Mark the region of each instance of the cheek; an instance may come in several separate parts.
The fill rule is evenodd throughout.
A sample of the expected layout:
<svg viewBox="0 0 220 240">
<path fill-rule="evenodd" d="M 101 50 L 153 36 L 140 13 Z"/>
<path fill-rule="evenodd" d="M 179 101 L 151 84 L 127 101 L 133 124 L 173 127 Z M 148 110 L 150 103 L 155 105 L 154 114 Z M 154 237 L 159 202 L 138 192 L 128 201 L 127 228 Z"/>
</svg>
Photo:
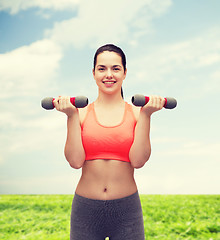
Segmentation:
<svg viewBox="0 0 220 240">
<path fill-rule="evenodd" d="M 98 81 L 102 79 L 103 78 L 102 75 L 98 74 L 96 74 L 94 78 L 95 78 L 96 81 Z"/>
<path fill-rule="evenodd" d="M 99 74 L 95 74 L 94 78 L 98 86 L 100 83 L 101 81 L 102 83 L 103 77 L 103 76 Z"/>
<path fill-rule="evenodd" d="M 125 78 L 125 74 L 120 74 L 116 76 L 118 77 L 116 78 L 124 80 Z"/>
<path fill-rule="evenodd" d="M 99 74 L 96 72 L 93 74 L 94 79 L 96 80 L 100 78 Z"/>
</svg>

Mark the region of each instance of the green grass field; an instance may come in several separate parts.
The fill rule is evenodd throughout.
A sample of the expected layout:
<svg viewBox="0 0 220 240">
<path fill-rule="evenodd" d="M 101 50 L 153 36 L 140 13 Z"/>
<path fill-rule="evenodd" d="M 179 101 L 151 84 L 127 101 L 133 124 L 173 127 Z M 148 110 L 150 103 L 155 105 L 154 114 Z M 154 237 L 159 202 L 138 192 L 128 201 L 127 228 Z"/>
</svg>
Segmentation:
<svg viewBox="0 0 220 240">
<path fill-rule="evenodd" d="M 143 209 L 145 228 L 146 240 L 155 239 L 163 240 L 170 239 L 174 240 L 181 239 L 196 239 L 203 240 L 220 239 L 220 195 L 140 195 Z M 0 208 L 1 212 L 0 219 L 0 240 L 6 240 L 69 240 L 69 221 L 73 195 L 0 195 Z"/>
</svg>

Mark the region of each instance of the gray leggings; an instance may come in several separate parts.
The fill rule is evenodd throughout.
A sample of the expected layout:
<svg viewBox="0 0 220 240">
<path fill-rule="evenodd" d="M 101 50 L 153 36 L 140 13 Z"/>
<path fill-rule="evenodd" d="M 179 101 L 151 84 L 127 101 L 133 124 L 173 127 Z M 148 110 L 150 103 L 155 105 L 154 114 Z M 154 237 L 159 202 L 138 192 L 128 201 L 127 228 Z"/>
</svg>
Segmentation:
<svg viewBox="0 0 220 240">
<path fill-rule="evenodd" d="M 129 196 L 123 198 L 111 200 L 99 200 L 89 199 L 75 194 L 72 204 L 70 237 L 70 240 L 104 240 L 107 236 L 111 240 L 145 240 L 143 218 L 141 204 L 138 192 L 137 192 Z"/>
</svg>

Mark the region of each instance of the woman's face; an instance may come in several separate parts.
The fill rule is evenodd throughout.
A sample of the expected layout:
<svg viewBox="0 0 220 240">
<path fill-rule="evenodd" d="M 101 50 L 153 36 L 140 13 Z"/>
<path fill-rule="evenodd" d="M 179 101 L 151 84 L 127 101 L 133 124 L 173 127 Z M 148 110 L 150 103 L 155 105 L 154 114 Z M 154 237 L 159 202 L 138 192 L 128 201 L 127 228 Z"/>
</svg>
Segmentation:
<svg viewBox="0 0 220 240">
<path fill-rule="evenodd" d="M 124 79 L 125 79 L 127 70 L 124 70 L 124 68 L 122 64 L 122 60 L 120 55 L 114 52 L 106 51 L 104 51 L 97 56 L 97 59 L 95 69 L 93 69 L 93 75 L 99 88 L 99 90 L 105 93 L 111 94 L 116 92 L 119 91 L 121 92 L 121 87 Z"/>
</svg>

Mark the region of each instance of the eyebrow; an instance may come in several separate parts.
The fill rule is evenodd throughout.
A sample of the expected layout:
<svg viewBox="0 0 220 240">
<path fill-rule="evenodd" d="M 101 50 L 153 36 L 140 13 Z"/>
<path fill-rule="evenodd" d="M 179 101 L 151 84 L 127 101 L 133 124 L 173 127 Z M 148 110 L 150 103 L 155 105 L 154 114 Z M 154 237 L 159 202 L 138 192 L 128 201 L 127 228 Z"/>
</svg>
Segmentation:
<svg viewBox="0 0 220 240">
<path fill-rule="evenodd" d="M 120 65 L 114 65 L 111 67 L 118 67 L 122 68 L 122 66 Z M 96 67 L 107 67 L 104 65 L 99 65 Z"/>
</svg>

